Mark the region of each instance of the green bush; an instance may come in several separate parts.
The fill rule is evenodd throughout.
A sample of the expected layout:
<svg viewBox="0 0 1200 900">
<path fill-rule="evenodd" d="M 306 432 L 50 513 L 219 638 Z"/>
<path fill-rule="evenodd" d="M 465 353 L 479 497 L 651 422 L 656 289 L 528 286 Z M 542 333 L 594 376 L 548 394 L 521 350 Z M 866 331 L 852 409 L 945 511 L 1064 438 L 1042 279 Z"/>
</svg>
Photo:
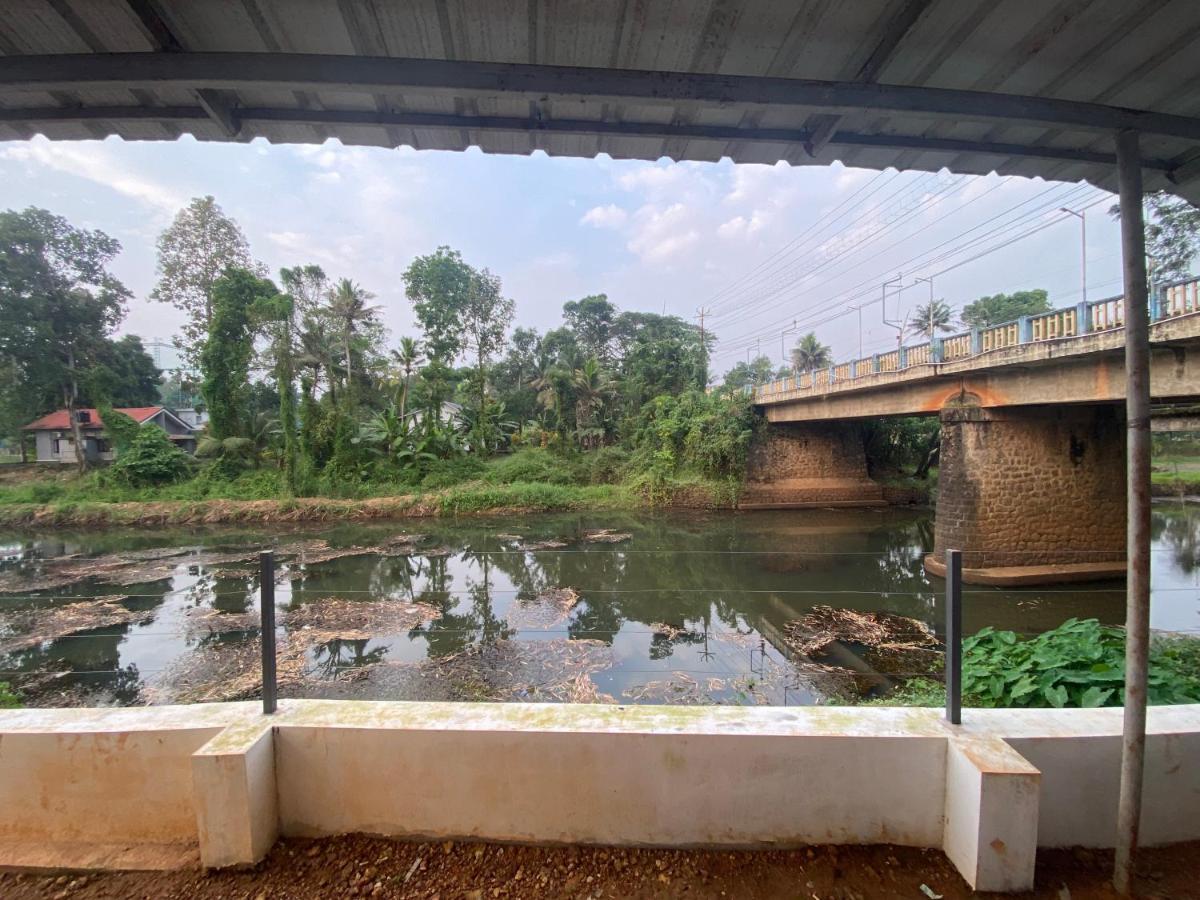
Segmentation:
<svg viewBox="0 0 1200 900">
<path fill-rule="evenodd" d="M 579 467 L 583 472 L 587 483 L 595 485 L 620 483 L 627 475 L 630 469 L 631 455 L 626 449 L 618 446 L 606 446 L 583 455 Z"/>
<path fill-rule="evenodd" d="M 141 427 L 110 469 L 114 477 L 132 486 L 142 486 L 172 483 L 184 477 L 190 471 L 190 460 L 187 454 L 174 445 L 162 429 L 153 425 Z"/>
<path fill-rule="evenodd" d="M 432 490 L 442 489 L 477 479 L 487 470 L 487 464 L 475 456 L 463 456 L 429 461 L 422 465 L 423 474 L 420 485 L 423 489 Z"/>
<path fill-rule="evenodd" d="M 21 705 L 19 698 L 10 688 L 9 684 L 5 682 L 0 682 L 0 709 L 11 709 L 20 707 Z"/>
<path fill-rule="evenodd" d="M 564 485 L 578 484 L 582 480 L 577 468 L 565 456 L 540 448 L 532 448 L 519 451 L 491 462 L 483 479 L 494 484 L 537 483 Z"/>
<path fill-rule="evenodd" d="M 643 406 L 639 414 L 634 435 L 634 445 L 639 467 L 661 470 L 669 459 L 673 471 L 683 466 L 711 478 L 738 477 L 742 475 L 756 420 L 748 396 L 731 397 L 691 390 L 677 396 L 660 396 Z"/>
<path fill-rule="evenodd" d="M 1057 628 L 1024 640 L 1012 632 L 986 628 L 963 641 L 963 695 L 975 706 L 1014 707 L 1076 707 L 1121 706 L 1124 701 L 1125 630 L 1100 624 L 1096 619 L 1069 619 Z M 1200 703 L 1200 642 L 1190 639 L 1158 639 L 1151 647 L 1148 683 L 1148 699 L 1151 704 Z"/>
</svg>

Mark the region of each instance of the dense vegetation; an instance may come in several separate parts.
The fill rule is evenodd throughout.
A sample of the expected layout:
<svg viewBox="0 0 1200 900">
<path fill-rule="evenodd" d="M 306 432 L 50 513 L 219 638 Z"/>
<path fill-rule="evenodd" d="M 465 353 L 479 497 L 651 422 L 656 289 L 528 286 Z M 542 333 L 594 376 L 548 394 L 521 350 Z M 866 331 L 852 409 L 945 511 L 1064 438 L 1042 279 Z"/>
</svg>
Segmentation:
<svg viewBox="0 0 1200 900">
<path fill-rule="evenodd" d="M 986 628 L 963 640 L 962 688 L 964 705 L 980 707 L 1076 707 L 1123 706 L 1124 698 L 1125 630 L 1100 624 L 1096 619 L 1072 619 L 1052 630 L 1025 639 L 1012 632 Z M 1147 700 L 1152 704 L 1200 703 L 1200 640 L 1159 634 L 1151 644 Z M 888 705 L 936 706 L 945 702 L 945 687 L 931 677 L 911 679 L 879 702 Z"/>
<path fill-rule="evenodd" d="M 362 497 L 433 492 L 464 484 L 570 489 L 620 485 L 620 496 L 669 500 L 676 488 L 700 485 L 724 499 L 736 492 L 755 422 L 744 394 L 706 392 L 712 336 L 677 317 L 619 310 L 603 293 L 564 303 L 562 325 L 543 334 L 513 325 L 515 310 L 498 277 L 444 246 L 411 262 L 402 277 L 420 334 L 390 340 L 371 292 L 349 278 L 332 278 L 312 263 L 284 268 L 273 281 L 253 258 L 239 227 L 208 197 L 194 200 L 159 238 L 159 281 L 150 298 L 177 306 L 188 318 L 177 344 L 196 374 L 175 373 L 166 381 L 134 338 L 111 339 L 130 294 L 107 269 L 120 245 L 100 232 L 81 231 L 41 209 L 5 213 L 0 223 L 0 322 L 7 327 L 0 348 L 0 430 L 11 439 L 31 418 L 57 408 L 96 405 L 118 458 L 113 466 L 72 481 L 0 489 L 0 500 L 63 503 L 134 499 L 284 498 L 294 496 Z M 210 420 L 192 460 L 155 427 L 139 428 L 113 408 L 167 401 L 198 401 Z M 504 499 L 493 490 L 458 497 L 463 506 Z"/>
</svg>

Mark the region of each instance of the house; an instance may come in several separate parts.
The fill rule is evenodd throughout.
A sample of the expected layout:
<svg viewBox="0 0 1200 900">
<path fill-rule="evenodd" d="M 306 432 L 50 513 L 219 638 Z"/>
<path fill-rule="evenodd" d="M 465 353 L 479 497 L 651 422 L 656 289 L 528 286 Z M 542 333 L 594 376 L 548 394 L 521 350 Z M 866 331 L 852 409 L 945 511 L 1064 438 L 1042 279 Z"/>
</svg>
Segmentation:
<svg viewBox="0 0 1200 900">
<path fill-rule="evenodd" d="M 67 410 L 63 409 L 46 415 L 25 426 L 23 430 L 35 434 L 36 462 L 74 464 L 76 460 L 72 430 Z M 162 406 L 132 408 L 120 408 L 116 410 L 130 417 L 140 425 L 153 424 L 163 429 L 171 440 L 187 452 L 195 453 L 197 432 L 171 410 Z M 89 462 L 110 461 L 116 458 L 97 409 L 77 409 L 75 413 L 83 436 L 85 457 Z"/>
</svg>

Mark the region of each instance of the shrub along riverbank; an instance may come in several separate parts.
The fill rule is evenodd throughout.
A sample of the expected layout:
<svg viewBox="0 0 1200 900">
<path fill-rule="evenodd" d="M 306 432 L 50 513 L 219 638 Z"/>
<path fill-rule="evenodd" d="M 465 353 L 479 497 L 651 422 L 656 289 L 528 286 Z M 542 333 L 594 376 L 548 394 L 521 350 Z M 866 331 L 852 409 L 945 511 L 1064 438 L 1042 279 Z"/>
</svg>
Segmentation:
<svg viewBox="0 0 1200 900">
<path fill-rule="evenodd" d="M 325 485 L 318 496 L 288 497 L 280 470 L 264 468 L 242 472 L 229 479 L 206 467 L 193 477 L 168 484 L 134 488 L 105 469 L 74 478 L 48 477 L 0 486 L 0 526 L 70 526 L 103 524 L 141 526 L 196 523 L 353 520 L 469 514 L 491 512 L 536 512 L 587 509 L 631 509 L 650 505 L 701 508 L 733 508 L 741 483 L 734 478 L 709 478 L 686 472 L 636 473 L 627 454 L 615 448 L 568 456 L 536 447 L 486 461 L 468 457 L 429 466 L 419 479 L 362 481 L 349 485 Z"/>
</svg>

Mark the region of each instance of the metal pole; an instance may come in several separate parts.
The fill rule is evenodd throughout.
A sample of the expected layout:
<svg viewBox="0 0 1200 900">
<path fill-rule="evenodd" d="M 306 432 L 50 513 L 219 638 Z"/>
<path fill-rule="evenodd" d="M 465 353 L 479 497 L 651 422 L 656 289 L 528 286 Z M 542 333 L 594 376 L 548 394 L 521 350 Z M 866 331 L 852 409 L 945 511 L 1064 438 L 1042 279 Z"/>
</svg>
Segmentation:
<svg viewBox="0 0 1200 900">
<path fill-rule="evenodd" d="M 1086 303 L 1087 299 L 1087 282 L 1086 259 L 1086 208 L 1080 213 L 1081 229 L 1081 284 L 1082 302 Z"/>
<path fill-rule="evenodd" d="M 1127 591 L 1125 696 L 1120 791 L 1113 885 L 1122 896 L 1130 893 L 1141 816 L 1145 742 L 1149 632 L 1150 523 L 1149 343 L 1142 176 L 1138 133 L 1126 130 L 1116 135 L 1124 287 L 1127 442 Z"/>
<path fill-rule="evenodd" d="M 262 697 L 264 714 L 273 714 L 277 708 L 276 650 L 275 619 L 275 569 L 273 551 L 267 551 L 260 553 L 260 626 L 262 653 Z"/>
<path fill-rule="evenodd" d="M 962 665 L 962 554 L 960 550 L 948 549 L 946 553 L 946 624 L 945 631 L 946 653 L 945 669 L 946 689 L 946 718 L 949 724 L 961 725 L 962 685 L 961 673 Z"/>
</svg>

